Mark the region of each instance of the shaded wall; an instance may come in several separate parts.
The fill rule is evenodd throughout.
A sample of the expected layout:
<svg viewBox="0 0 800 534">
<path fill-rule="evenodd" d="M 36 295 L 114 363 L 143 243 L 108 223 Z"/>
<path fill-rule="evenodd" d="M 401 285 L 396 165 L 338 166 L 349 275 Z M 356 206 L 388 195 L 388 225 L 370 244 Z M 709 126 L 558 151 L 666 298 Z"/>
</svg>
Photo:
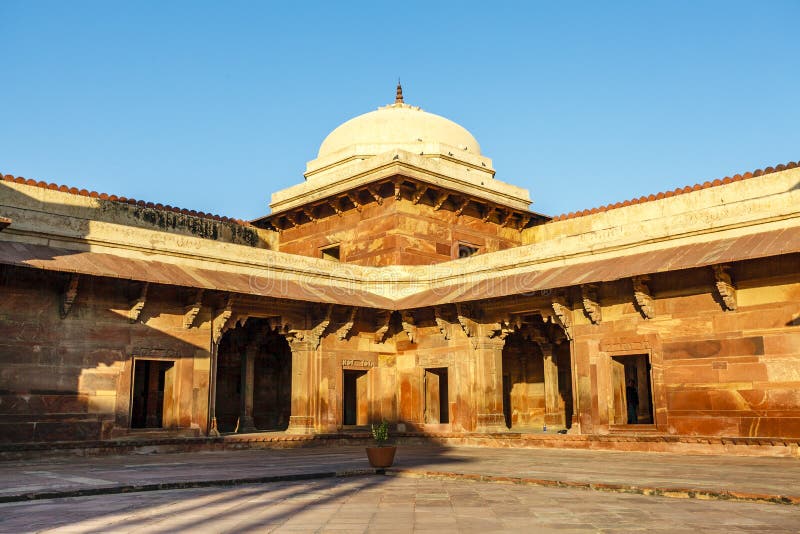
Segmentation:
<svg viewBox="0 0 800 534">
<path fill-rule="evenodd" d="M 193 329 L 183 329 L 183 303 L 188 297 L 178 288 L 151 286 L 139 319 L 131 323 L 128 316 L 132 302 L 141 292 L 141 284 L 87 277 L 80 277 L 76 297 L 68 314 L 62 319 L 61 310 L 69 275 L 28 269 L 0 267 L 0 428 L 0 440 L 11 442 L 103 439 L 127 433 L 130 423 L 132 375 L 134 358 L 173 362 L 175 383 L 170 395 L 174 401 L 170 406 L 172 428 L 205 428 L 207 408 L 209 317 L 201 312 Z"/>
</svg>

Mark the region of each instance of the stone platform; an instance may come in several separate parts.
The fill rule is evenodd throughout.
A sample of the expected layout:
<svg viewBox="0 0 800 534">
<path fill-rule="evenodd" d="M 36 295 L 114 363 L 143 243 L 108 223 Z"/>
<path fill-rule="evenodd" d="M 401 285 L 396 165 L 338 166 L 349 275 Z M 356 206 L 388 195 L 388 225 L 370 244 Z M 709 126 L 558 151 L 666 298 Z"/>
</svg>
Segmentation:
<svg viewBox="0 0 800 534">
<path fill-rule="evenodd" d="M 523 432 L 483 433 L 415 432 L 392 433 L 393 440 L 400 445 L 431 445 L 451 447 L 476 447 L 568 450 L 583 450 L 672 453 L 677 454 L 776 457 L 800 458 L 800 439 L 691 436 L 679 436 L 629 432 L 611 435 L 585 435 L 535 431 Z M 194 452 L 213 452 L 248 449 L 270 449 L 320 447 L 337 447 L 370 443 L 370 432 L 364 430 L 327 434 L 305 435 L 290 435 L 283 432 L 259 432 L 248 434 L 228 434 L 218 437 L 194 437 L 178 435 L 170 436 L 164 432 L 142 433 L 126 438 L 98 441 L 31 443 L 0 443 L 0 460 L 19 460 L 66 456 L 87 456 L 125 454 Z"/>
</svg>

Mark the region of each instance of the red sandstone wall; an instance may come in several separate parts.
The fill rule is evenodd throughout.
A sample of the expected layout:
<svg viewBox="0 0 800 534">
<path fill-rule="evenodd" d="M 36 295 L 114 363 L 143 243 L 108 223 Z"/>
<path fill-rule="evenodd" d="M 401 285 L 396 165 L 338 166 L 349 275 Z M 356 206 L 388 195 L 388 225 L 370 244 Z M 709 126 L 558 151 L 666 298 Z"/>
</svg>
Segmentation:
<svg viewBox="0 0 800 534">
<path fill-rule="evenodd" d="M 383 204 L 371 203 L 364 205 L 361 213 L 352 208 L 339 216 L 335 214 L 285 230 L 281 232 L 279 250 L 284 252 L 320 258 L 320 249 L 331 244 L 341 243 L 341 258 L 343 262 L 364 265 L 381 266 L 397 264 L 418 265 L 438 263 L 452 259 L 454 243 L 461 241 L 480 247 L 482 253 L 506 249 L 521 244 L 519 231 L 482 221 L 476 213 L 465 213 L 459 216 L 447 209 L 434 210 L 432 206 L 421 203 L 415 205 L 405 197 L 398 201 L 393 196 L 384 199 Z"/>
<path fill-rule="evenodd" d="M 176 423 L 180 428 L 206 427 L 209 323 L 202 313 L 195 322 L 202 326 L 187 330 L 182 327 L 183 309 L 179 305 L 188 298 L 175 288 L 151 286 L 146 304 L 138 321 L 132 324 L 126 315 L 132 299 L 141 287 L 135 283 L 81 277 L 75 302 L 66 318 L 61 318 L 59 309 L 68 276 L 34 270 L 2 268 L 0 272 L 0 414 L 0 440 L 8 442 L 99 439 L 125 432 L 129 425 L 132 356 L 174 360 L 176 381 L 175 393 Z"/>
<path fill-rule="evenodd" d="M 800 437 L 800 258 L 796 255 L 735 264 L 732 273 L 737 288 L 738 309 L 724 312 L 713 290 L 713 278 L 710 269 L 653 276 L 651 285 L 655 298 L 655 319 L 643 319 L 632 302 L 630 281 L 602 287 L 603 321 L 592 326 L 579 310 L 576 314 L 574 353 L 577 363 L 583 432 L 607 432 L 612 427 L 613 397 L 609 359 L 617 355 L 645 353 L 651 356 L 656 426 L 658 431 L 686 435 L 776 437 Z"/>
</svg>

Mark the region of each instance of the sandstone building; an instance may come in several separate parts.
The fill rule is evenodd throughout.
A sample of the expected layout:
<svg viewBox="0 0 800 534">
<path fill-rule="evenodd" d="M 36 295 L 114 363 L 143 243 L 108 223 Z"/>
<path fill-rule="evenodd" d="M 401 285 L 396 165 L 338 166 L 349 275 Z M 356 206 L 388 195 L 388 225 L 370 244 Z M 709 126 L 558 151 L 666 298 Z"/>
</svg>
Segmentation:
<svg viewBox="0 0 800 534">
<path fill-rule="evenodd" d="M 385 418 L 406 432 L 457 436 L 529 434 L 569 429 L 569 434 L 800 439 L 800 171 L 794 163 L 553 218 L 529 210 L 529 192 L 497 180 L 490 160 L 467 129 L 404 103 L 399 86 L 396 102 L 341 124 L 324 140 L 300 184 L 272 194 L 271 213 L 248 223 L 196 212 L 4 175 L 0 192 L 0 442 L 96 440 L 160 431 L 185 435 L 276 430 L 298 435 L 346 432 Z M 627 412 L 635 395 L 639 401 L 632 420 Z"/>
</svg>

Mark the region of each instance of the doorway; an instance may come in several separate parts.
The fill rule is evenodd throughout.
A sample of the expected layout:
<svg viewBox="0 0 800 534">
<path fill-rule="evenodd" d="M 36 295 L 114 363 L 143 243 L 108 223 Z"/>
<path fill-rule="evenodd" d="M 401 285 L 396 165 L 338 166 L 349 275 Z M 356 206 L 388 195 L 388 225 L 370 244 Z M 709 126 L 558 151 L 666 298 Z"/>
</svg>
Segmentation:
<svg viewBox="0 0 800 534">
<path fill-rule="evenodd" d="M 426 424 L 445 424 L 449 423 L 449 405 L 448 382 L 448 372 L 447 368 L 432 368 L 424 370 L 424 384 L 425 396 L 424 419 Z"/>
<path fill-rule="evenodd" d="M 613 356 L 611 362 L 612 399 L 610 423 L 614 425 L 639 424 L 653 424 L 654 420 L 653 416 L 652 393 L 649 355 L 645 354 Z"/>
<path fill-rule="evenodd" d="M 362 426 L 368 424 L 367 401 L 367 370 L 343 370 L 343 425 L 357 425 Z"/>
<path fill-rule="evenodd" d="M 174 397 L 175 369 L 175 362 L 143 359 L 134 359 L 134 374 L 132 395 L 131 428 L 169 428 L 175 426 Z"/>
</svg>

